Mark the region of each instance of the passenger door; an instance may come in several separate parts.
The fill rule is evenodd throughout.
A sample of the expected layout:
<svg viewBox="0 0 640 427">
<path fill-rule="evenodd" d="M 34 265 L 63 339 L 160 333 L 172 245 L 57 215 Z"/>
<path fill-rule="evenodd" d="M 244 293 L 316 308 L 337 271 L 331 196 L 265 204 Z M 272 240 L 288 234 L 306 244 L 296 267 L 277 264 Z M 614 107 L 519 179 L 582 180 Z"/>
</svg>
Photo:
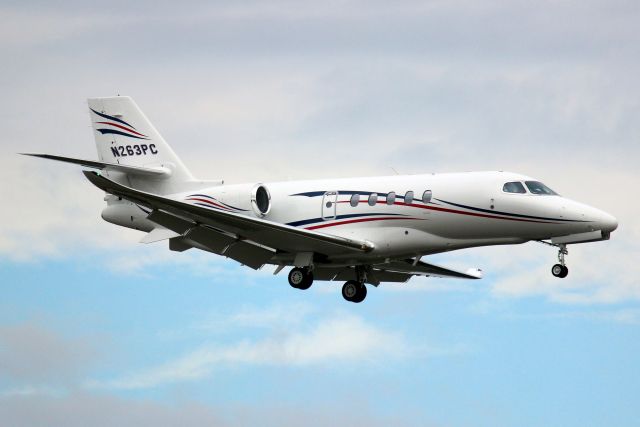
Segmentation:
<svg viewBox="0 0 640 427">
<path fill-rule="evenodd" d="M 322 201 L 322 220 L 331 220 L 336 218 L 336 211 L 338 194 L 337 191 L 329 191 L 324 194 Z"/>
</svg>

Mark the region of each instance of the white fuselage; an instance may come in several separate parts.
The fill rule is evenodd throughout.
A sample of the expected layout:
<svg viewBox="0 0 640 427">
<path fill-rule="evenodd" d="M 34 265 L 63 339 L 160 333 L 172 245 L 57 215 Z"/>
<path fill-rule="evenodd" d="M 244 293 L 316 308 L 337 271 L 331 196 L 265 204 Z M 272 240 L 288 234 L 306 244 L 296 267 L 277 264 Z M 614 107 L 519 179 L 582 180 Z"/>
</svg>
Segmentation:
<svg viewBox="0 0 640 427">
<path fill-rule="evenodd" d="M 406 256 L 411 257 L 476 246 L 512 244 L 596 231 L 608 234 L 618 226 L 615 218 L 600 210 L 557 195 L 540 195 L 530 193 L 511 193 L 503 191 L 504 183 L 532 181 L 529 177 L 507 172 L 467 172 L 457 173 L 279 182 L 255 184 L 222 185 L 171 195 L 172 198 L 205 207 L 258 217 L 271 221 L 324 233 L 371 242 L 376 249 L 360 256 L 359 260 L 381 260 Z M 147 231 L 155 226 L 151 223 L 145 224 L 144 211 L 130 204 L 127 209 L 112 203 L 112 212 L 102 217 L 111 222 Z M 265 188 L 270 196 L 265 214 L 261 212 L 253 196 L 259 186 Z M 404 200 L 408 191 L 413 192 L 413 200 Z M 423 193 L 430 189 L 430 197 L 423 201 Z M 291 260 L 281 259 L 285 264 Z M 355 260 L 344 260 L 347 264 Z M 334 258 L 333 263 L 342 261 Z"/>
</svg>

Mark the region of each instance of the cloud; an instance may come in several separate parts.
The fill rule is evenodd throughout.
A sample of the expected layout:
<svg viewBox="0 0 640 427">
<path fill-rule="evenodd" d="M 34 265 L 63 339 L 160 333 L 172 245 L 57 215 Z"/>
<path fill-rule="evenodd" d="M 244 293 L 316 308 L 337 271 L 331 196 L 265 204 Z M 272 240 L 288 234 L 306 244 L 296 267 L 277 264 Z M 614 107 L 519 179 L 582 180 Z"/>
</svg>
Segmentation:
<svg viewBox="0 0 640 427">
<path fill-rule="evenodd" d="M 529 256 L 523 267 L 512 272 L 506 271 L 490 286 L 494 296 L 520 298 L 538 296 L 542 296 L 554 302 L 566 304 L 611 304 L 640 300 L 640 266 L 634 261 L 640 258 L 640 251 L 634 246 L 625 247 L 621 244 L 629 239 L 622 238 L 622 243 L 604 242 L 595 243 L 591 246 L 577 245 L 569 247 L 570 255 L 568 259 L 570 273 L 566 279 L 556 279 L 550 275 L 551 262 L 532 265 L 532 260 L 549 258 L 544 255 L 544 248 L 530 247 L 528 251 L 518 254 L 518 258 Z M 612 238 L 616 238 L 615 233 Z"/>
<path fill-rule="evenodd" d="M 293 330 L 312 315 L 317 314 L 317 310 L 309 304 L 303 303 L 292 303 L 285 305 L 274 305 L 267 307 L 244 306 L 234 313 L 228 314 L 216 313 L 206 316 L 206 318 L 194 324 L 193 328 L 197 330 L 211 332 L 222 332 L 226 330 L 239 328 L 246 329 L 282 329 Z"/>
<path fill-rule="evenodd" d="M 84 393 L 75 393 L 62 397 L 53 397 L 44 395 L 0 397 L 0 417 L 6 425 L 19 425 L 27 427 L 35 427 L 55 425 L 76 426 L 138 426 L 142 425 L 177 426 L 195 426 L 208 425 L 213 426 L 228 425 L 210 407 L 194 402 L 172 405 L 146 400 L 141 401 L 129 400 L 113 396 Z"/>
<path fill-rule="evenodd" d="M 90 386 L 120 389 L 147 388 L 184 381 L 198 380 L 212 375 L 217 368 L 232 365 L 311 366 L 339 361 L 346 362 L 362 362 L 393 358 L 409 357 L 413 351 L 400 334 L 386 331 L 368 323 L 358 316 L 343 314 L 319 320 L 315 325 L 299 330 L 283 332 L 253 341 L 245 340 L 229 345 L 206 344 L 177 359 L 143 372 L 126 376 L 105 382 L 94 382 Z"/>
<path fill-rule="evenodd" d="M 87 368 L 97 357 L 95 350 L 87 340 L 67 337 L 47 328 L 35 323 L 24 323 L 13 325 L 0 325 L 0 379 L 10 383 L 47 384 L 60 384 L 64 385 L 79 379 L 84 373 Z M 42 387 L 29 385 L 25 388 L 15 389 L 17 394 L 40 391 Z"/>
<path fill-rule="evenodd" d="M 285 427 L 302 425 L 316 427 L 329 425 L 336 426 L 346 426 L 431 425 L 424 421 L 424 416 L 408 413 L 390 415 L 375 413 L 367 402 L 367 398 L 353 398 L 348 406 L 340 405 L 330 405 L 309 402 L 309 405 L 295 405 L 279 402 L 266 402 L 260 405 L 242 405 L 233 403 L 222 406 L 211 405 L 196 401 L 177 399 L 170 403 L 145 399 L 130 399 L 97 393 L 77 392 L 62 396 L 49 396 L 45 395 L 0 397 L 0 419 L 7 425 L 18 425 L 24 427 L 47 427 L 53 425 L 72 427 L 83 427 L 89 425 L 95 427 L 137 427 L 143 425 L 150 425 L 166 427 L 219 426 L 237 426 L 258 425 L 268 427 Z"/>
</svg>

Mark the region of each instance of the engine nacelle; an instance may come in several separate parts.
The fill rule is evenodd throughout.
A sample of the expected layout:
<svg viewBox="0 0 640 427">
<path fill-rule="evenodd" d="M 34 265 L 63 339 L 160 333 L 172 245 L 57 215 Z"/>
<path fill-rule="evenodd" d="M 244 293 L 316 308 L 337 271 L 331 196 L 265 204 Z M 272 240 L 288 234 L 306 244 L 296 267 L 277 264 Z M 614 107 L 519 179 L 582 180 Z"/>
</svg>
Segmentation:
<svg viewBox="0 0 640 427">
<path fill-rule="evenodd" d="M 249 214 L 253 213 L 256 217 L 265 217 L 271 211 L 272 205 L 271 194 L 265 184 L 259 183 L 252 183 L 248 184 L 226 185 L 215 188 L 208 194 L 213 197 L 219 202 L 221 202 L 233 212 L 240 213 Z"/>
<path fill-rule="evenodd" d="M 104 197 L 108 204 L 101 213 L 102 218 L 106 221 L 117 225 L 138 230 L 149 232 L 156 227 L 152 222 L 146 219 L 147 215 L 142 209 L 133 203 L 119 199 L 118 197 L 111 195 Z"/>
<path fill-rule="evenodd" d="M 251 194 L 251 205 L 254 212 L 257 216 L 263 217 L 269 213 L 271 209 L 271 196 L 266 186 L 262 184 L 256 184 L 253 188 Z"/>
</svg>

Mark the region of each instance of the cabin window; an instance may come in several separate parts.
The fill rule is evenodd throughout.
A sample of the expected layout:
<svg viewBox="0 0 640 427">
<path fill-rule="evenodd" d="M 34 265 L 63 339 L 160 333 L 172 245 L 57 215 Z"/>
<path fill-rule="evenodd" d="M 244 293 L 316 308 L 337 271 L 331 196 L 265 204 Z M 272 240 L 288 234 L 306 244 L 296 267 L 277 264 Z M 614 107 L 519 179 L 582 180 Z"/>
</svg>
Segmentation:
<svg viewBox="0 0 640 427">
<path fill-rule="evenodd" d="M 368 199 L 368 203 L 370 206 L 374 206 L 376 204 L 377 200 L 377 193 L 371 193 Z"/>
<path fill-rule="evenodd" d="M 542 183 L 537 181 L 525 181 L 526 186 L 532 194 L 539 195 L 557 195 L 557 193 L 552 190 L 548 187 Z"/>
<path fill-rule="evenodd" d="M 356 207 L 359 203 L 360 197 L 360 195 L 356 193 L 357 194 L 353 194 L 350 199 L 350 204 L 352 207 Z"/>
<path fill-rule="evenodd" d="M 432 192 L 431 190 L 427 190 L 423 192 L 422 199 L 423 203 L 428 204 L 431 200 L 432 196 Z"/>
<path fill-rule="evenodd" d="M 526 193 L 526 191 L 522 183 L 520 182 L 507 182 L 509 183 L 505 183 L 503 187 L 503 191 L 507 193 L 522 193 L 522 194 Z"/>
<path fill-rule="evenodd" d="M 405 204 L 406 203 L 412 203 L 414 199 L 414 192 L 412 191 L 407 191 L 404 197 Z"/>
<path fill-rule="evenodd" d="M 386 201 L 387 205 L 393 205 L 395 201 L 396 195 L 396 193 L 392 191 L 387 194 Z"/>
</svg>

